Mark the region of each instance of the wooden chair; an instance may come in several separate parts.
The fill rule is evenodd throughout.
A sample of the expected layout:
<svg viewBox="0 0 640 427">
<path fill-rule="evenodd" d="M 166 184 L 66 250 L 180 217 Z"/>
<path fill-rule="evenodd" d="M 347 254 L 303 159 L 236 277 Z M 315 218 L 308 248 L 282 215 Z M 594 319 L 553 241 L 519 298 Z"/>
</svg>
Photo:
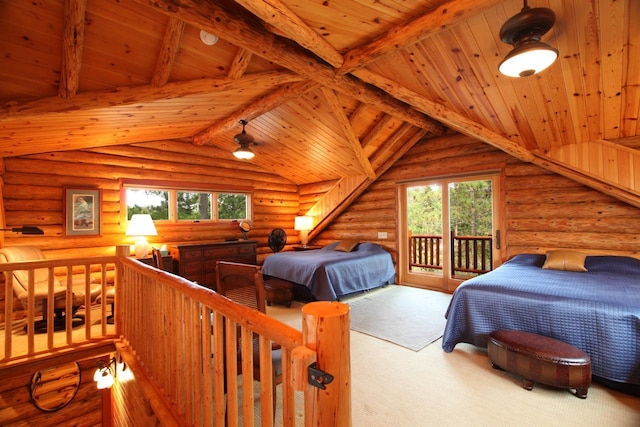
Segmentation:
<svg viewBox="0 0 640 427">
<path fill-rule="evenodd" d="M 262 274 L 259 266 L 225 261 L 218 261 L 216 265 L 217 292 L 238 303 L 255 309 L 264 313 L 266 312 L 266 296 L 263 281 Z M 272 375 L 274 415 L 276 406 L 276 386 L 282 382 L 282 371 L 281 350 L 275 346 L 272 349 Z M 253 377 L 256 382 L 260 380 L 259 352 L 258 337 L 256 334 L 253 341 Z"/>
<path fill-rule="evenodd" d="M 163 260 L 161 252 L 159 248 L 153 247 L 152 250 L 152 258 L 154 267 L 158 269 L 163 270 Z"/>
</svg>

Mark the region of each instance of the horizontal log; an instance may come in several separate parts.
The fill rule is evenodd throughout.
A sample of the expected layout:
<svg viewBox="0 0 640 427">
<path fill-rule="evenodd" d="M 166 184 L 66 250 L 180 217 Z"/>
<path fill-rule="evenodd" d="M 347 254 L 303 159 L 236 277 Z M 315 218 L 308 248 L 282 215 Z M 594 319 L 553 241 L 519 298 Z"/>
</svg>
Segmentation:
<svg viewBox="0 0 640 427">
<path fill-rule="evenodd" d="M 634 226 L 630 224 L 630 218 L 626 217 L 606 217 L 596 218 L 589 216 L 578 218 L 571 216 L 560 218 L 510 218 L 507 222 L 507 226 L 510 231 L 529 231 L 544 230 L 552 232 L 567 232 L 571 233 L 594 232 L 595 229 L 599 233 L 625 233 L 630 232 L 640 234 L 640 226 Z"/>
<path fill-rule="evenodd" d="M 626 252 L 627 251 L 636 253 L 640 251 L 640 233 L 636 234 L 624 233 L 604 233 L 594 232 L 572 233 L 564 233 L 545 231 L 537 231 L 533 232 L 527 231 L 509 231 L 508 236 L 508 243 L 516 245 L 528 242 L 537 242 L 547 247 L 556 248 L 578 249 L 582 250 L 597 251 L 601 250 Z M 602 237 L 606 234 L 606 238 Z"/>
</svg>

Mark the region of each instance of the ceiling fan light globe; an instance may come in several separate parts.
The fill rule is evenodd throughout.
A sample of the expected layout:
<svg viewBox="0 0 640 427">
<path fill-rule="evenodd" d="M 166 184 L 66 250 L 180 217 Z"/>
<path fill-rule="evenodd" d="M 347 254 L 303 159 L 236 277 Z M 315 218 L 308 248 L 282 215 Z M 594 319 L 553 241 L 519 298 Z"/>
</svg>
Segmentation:
<svg viewBox="0 0 640 427">
<path fill-rule="evenodd" d="M 536 41 L 531 41 L 516 46 L 505 58 L 499 65 L 499 71 L 506 76 L 515 77 L 524 77 L 539 73 L 547 68 L 554 63 L 558 56 L 558 50 L 542 42 Z"/>
<path fill-rule="evenodd" d="M 240 147 L 234 151 L 233 154 L 237 159 L 243 160 L 247 160 L 251 159 L 256 155 L 247 147 Z"/>
</svg>

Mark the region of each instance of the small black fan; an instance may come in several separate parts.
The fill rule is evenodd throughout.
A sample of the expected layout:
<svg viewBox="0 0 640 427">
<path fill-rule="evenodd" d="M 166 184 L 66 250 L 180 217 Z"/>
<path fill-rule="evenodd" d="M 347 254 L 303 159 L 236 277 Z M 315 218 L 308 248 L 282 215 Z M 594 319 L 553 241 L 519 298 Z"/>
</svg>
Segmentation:
<svg viewBox="0 0 640 427">
<path fill-rule="evenodd" d="M 277 228 L 272 230 L 269 234 L 268 239 L 268 244 L 271 249 L 274 253 L 278 252 L 282 250 L 286 244 L 287 238 L 286 232 L 282 228 Z"/>
</svg>

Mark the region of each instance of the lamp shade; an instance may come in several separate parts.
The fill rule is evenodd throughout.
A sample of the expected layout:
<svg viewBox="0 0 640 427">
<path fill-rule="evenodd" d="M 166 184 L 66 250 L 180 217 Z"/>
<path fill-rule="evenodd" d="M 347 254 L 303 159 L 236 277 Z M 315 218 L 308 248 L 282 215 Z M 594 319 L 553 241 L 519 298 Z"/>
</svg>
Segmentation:
<svg viewBox="0 0 640 427">
<path fill-rule="evenodd" d="M 295 230 L 302 231 L 306 230 L 307 231 L 313 229 L 313 217 L 309 216 L 296 216 L 294 222 L 294 228 Z"/>
<path fill-rule="evenodd" d="M 129 223 L 126 234 L 128 236 L 153 236 L 157 235 L 157 233 L 153 220 L 149 214 L 134 214 L 129 221 Z"/>
<path fill-rule="evenodd" d="M 255 155 L 248 147 L 244 146 L 241 146 L 233 152 L 234 157 L 238 158 L 236 159 L 247 160 L 252 159 Z"/>
<path fill-rule="evenodd" d="M 145 236 L 154 236 L 158 234 L 150 214 L 134 214 L 130 220 L 126 233 L 127 236 L 139 236 L 139 238 L 135 244 L 135 256 L 138 258 L 142 258 L 148 255 L 149 244 L 145 238 Z"/>
<path fill-rule="evenodd" d="M 558 50 L 540 41 L 530 41 L 516 46 L 505 58 L 499 66 L 499 71 L 503 74 L 512 77 L 526 77 L 540 72 L 552 65 L 558 56 Z"/>
<path fill-rule="evenodd" d="M 503 42 L 513 46 L 512 50 L 499 65 L 499 70 L 502 74 L 512 77 L 526 77 L 537 73 L 549 67 L 558 57 L 558 50 L 540 41 L 542 37 L 553 27 L 555 20 L 555 14 L 551 9 L 542 7 L 530 8 L 524 0 L 524 6 L 521 11 L 507 20 L 500 29 L 500 37 Z"/>
</svg>

